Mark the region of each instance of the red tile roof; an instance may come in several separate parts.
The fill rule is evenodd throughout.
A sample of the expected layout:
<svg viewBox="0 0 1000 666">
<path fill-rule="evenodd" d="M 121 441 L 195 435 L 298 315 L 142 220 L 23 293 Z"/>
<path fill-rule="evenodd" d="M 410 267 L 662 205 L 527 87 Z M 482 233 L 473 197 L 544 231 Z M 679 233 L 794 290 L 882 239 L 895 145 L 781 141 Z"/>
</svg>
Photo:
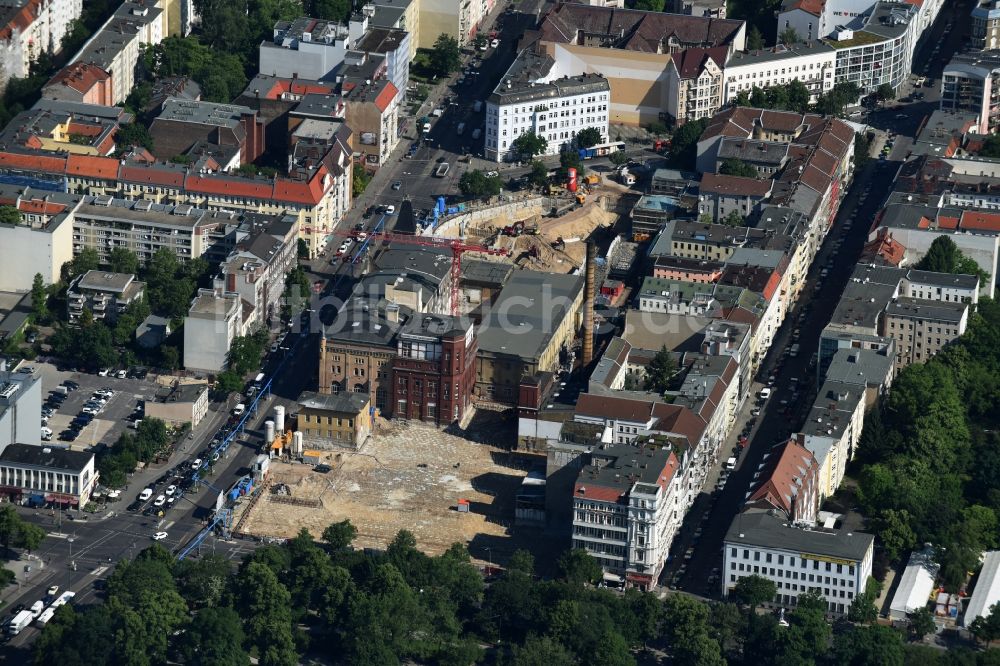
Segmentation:
<svg viewBox="0 0 1000 666">
<path fill-rule="evenodd" d="M 598 501 L 613 502 L 617 502 L 624 494 L 622 490 L 580 482 L 576 482 L 574 489 L 574 496 Z"/>
<path fill-rule="evenodd" d="M 708 60 L 712 60 L 719 69 L 724 68 L 728 53 L 728 47 L 719 46 L 708 48 L 688 48 L 673 55 L 672 61 L 682 80 L 697 78 L 702 73 Z"/>
<path fill-rule="evenodd" d="M 384 113 L 398 93 L 398 89 L 390 82 L 388 82 L 379 93 L 374 102 L 376 106 L 381 113 Z"/>
<path fill-rule="evenodd" d="M 169 188 L 183 189 L 185 172 L 179 169 L 158 169 L 134 166 L 122 166 L 120 172 L 121 179 L 126 182 L 156 185 Z"/>
<path fill-rule="evenodd" d="M 789 439 L 782 447 L 780 451 L 772 451 L 771 456 L 767 461 L 770 465 L 770 470 L 764 472 L 762 484 L 749 496 L 749 501 L 764 501 L 792 516 L 794 507 L 792 502 L 804 500 L 801 496 L 803 489 L 814 485 L 818 471 L 818 466 L 811 452 L 793 439 Z"/>
<path fill-rule="evenodd" d="M 798 0 L 786 6 L 788 7 L 783 9 L 783 11 L 789 11 L 798 9 L 816 16 L 820 16 L 822 13 L 825 6 L 825 0 Z"/>
<path fill-rule="evenodd" d="M 78 176 L 108 180 L 117 180 L 119 167 L 120 165 L 117 159 L 82 155 L 71 155 L 67 158 L 66 175 L 71 176 Z"/>
<path fill-rule="evenodd" d="M 877 237 L 865 245 L 862 253 L 862 257 L 868 257 L 877 258 L 886 264 L 898 267 L 904 258 L 906 248 L 899 242 L 892 237 L 891 231 L 885 228 L 880 228 L 877 233 Z"/>
<path fill-rule="evenodd" d="M 110 79 L 110 74 L 93 63 L 76 62 L 60 69 L 46 85 L 64 85 L 82 93 L 89 91 L 94 85 Z"/>
<path fill-rule="evenodd" d="M 1000 215 L 993 213 L 984 213 L 972 210 L 963 212 L 960 227 L 964 230 L 972 230 L 1000 232 Z"/>
<path fill-rule="evenodd" d="M 15 30 L 22 32 L 32 24 L 39 15 L 41 7 L 42 0 L 29 0 L 27 4 L 14 14 L 12 18 L 0 29 L 0 40 L 8 41 Z"/>
<path fill-rule="evenodd" d="M 576 413 L 580 415 L 601 418 L 609 418 L 639 422 L 648 421 L 651 415 L 652 407 L 651 401 L 611 397 L 586 393 L 579 395 L 576 406 Z"/>
<path fill-rule="evenodd" d="M 23 212 L 40 214 L 53 215 L 60 213 L 66 209 L 66 205 L 37 199 L 23 200 L 18 203 L 18 209 Z"/>
</svg>

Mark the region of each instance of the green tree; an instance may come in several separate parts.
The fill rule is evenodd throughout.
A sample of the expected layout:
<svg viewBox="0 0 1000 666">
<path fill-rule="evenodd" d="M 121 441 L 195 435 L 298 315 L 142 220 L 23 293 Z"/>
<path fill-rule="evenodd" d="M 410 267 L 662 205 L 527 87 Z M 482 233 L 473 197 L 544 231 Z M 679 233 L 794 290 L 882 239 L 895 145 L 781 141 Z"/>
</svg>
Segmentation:
<svg viewBox="0 0 1000 666">
<path fill-rule="evenodd" d="M 126 151 L 136 146 L 148 149 L 153 151 L 154 145 L 152 136 L 147 128 L 143 125 L 137 122 L 121 125 L 115 135 L 115 140 L 116 146 L 119 151 Z"/>
<path fill-rule="evenodd" d="M 796 78 L 789 82 L 785 87 L 787 91 L 788 103 L 788 109 L 799 113 L 805 113 L 809 110 L 811 98 L 811 94 L 807 86 L 800 80 Z"/>
<path fill-rule="evenodd" d="M 184 663 L 193 666 L 244 666 L 249 663 L 249 657 L 243 648 L 244 636 L 240 617 L 233 609 L 226 607 L 208 607 L 198 612 L 178 641 L 178 651 Z"/>
<path fill-rule="evenodd" d="M 430 57 L 430 64 L 433 71 L 439 76 L 446 76 L 460 68 L 461 64 L 461 57 L 458 42 L 454 37 L 446 34 L 441 34 L 435 41 Z"/>
<path fill-rule="evenodd" d="M 788 27 L 779 33 L 779 42 L 786 45 L 791 45 L 801 41 L 797 32 L 793 27 Z"/>
<path fill-rule="evenodd" d="M 704 118 L 684 123 L 673 132 L 671 138 L 670 163 L 676 168 L 694 171 L 697 149 L 697 143 L 708 124 L 708 119 Z"/>
<path fill-rule="evenodd" d="M 353 170 L 352 181 L 352 188 L 353 196 L 356 197 L 360 196 L 366 189 L 373 177 L 372 174 L 363 168 L 356 168 Z"/>
<path fill-rule="evenodd" d="M 876 625 L 854 627 L 835 636 L 831 658 L 833 663 L 852 666 L 903 666 L 903 644 L 900 634 L 892 628 Z"/>
<path fill-rule="evenodd" d="M 977 263 L 962 252 L 950 237 L 943 235 L 937 237 L 931 244 L 926 254 L 915 266 L 916 269 L 943 273 L 977 275 L 982 282 L 989 279 L 988 274 L 979 267 Z"/>
<path fill-rule="evenodd" d="M 873 578 L 869 576 L 864 592 L 857 595 L 850 605 L 848 612 L 848 620 L 855 623 L 870 624 L 874 623 L 877 619 L 878 615 L 878 611 L 874 604 L 880 591 L 880 584 Z"/>
<path fill-rule="evenodd" d="M 1000 601 L 991 606 L 988 613 L 975 618 L 969 626 L 969 630 L 977 640 L 985 643 L 988 645 L 1000 638 Z"/>
<path fill-rule="evenodd" d="M 357 530 L 348 518 L 344 520 L 332 523 L 323 530 L 322 539 L 334 550 L 343 550 L 349 547 L 357 535 Z"/>
<path fill-rule="evenodd" d="M 753 51 L 758 51 L 764 48 L 765 43 L 763 35 L 756 25 L 751 25 L 747 32 L 746 45 L 748 50 Z"/>
<path fill-rule="evenodd" d="M 342 24 L 346 24 L 350 16 L 352 7 L 350 0 L 313 0 L 311 4 L 311 9 L 307 15 L 326 20 L 331 20 Z"/>
<path fill-rule="evenodd" d="M 664 0 L 635 0 L 634 3 L 633 8 L 638 10 L 660 12 L 664 10 Z"/>
<path fill-rule="evenodd" d="M 624 166 L 630 159 L 627 154 L 623 151 L 616 151 L 610 154 L 610 161 L 614 166 L 619 167 Z"/>
<path fill-rule="evenodd" d="M 750 607 L 755 608 L 766 602 L 773 601 L 777 593 L 776 585 L 771 581 L 758 575 L 754 574 L 740 578 L 730 593 L 731 597 L 737 602 Z"/>
<path fill-rule="evenodd" d="M 40 273 L 36 273 L 33 279 L 31 293 L 32 313 L 35 321 L 39 323 L 46 323 L 49 319 L 49 312 L 47 304 L 48 296 L 43 277 Z"/>
<path fill-rule="evenodd" d="M 879 85 L 875 92 L 876 98 L 882 102 L 894 100 L 896 97 L 896 90 L 890 83 L 884 83 Z"/>
<path fill-rule="evenodd" d="M 675 662 L 681 664 L 696 664 L 704 666 L 712 666 L 724 664 L 719 642 L 712 639 L 710 635 L 711 628 L 709 622 L 710 609 L 706 604 L 691 597 L 674 594 L 666 597 L 663 604 L 664 612 L 664 630 L 668 648 Z"/>
<path fill-rule="evenodd" d="M 646 368 L 646 380 L 645 387 L 647 391 L 654 391 L 658 393 L 665 393 L 670 387 L 677 370 L 677 365 L 672 353 L 664 344 Z"/>
<path fill-rule="evenodd" d="M 547 139 L 529 130 L 521 134 L 512 141 L 511 146 L 511 150 L 525 160 L 530 159 L 545 152 L 547 147 Z"/>
<path fill-rule="evenodd" d="M 985 137 L 982 143 L 982 147 L 978 153 L 979 156 L 986 157 L 1000 157 L 1000 136 L 992 134 Z"/>
<path fill-rule="evenodd" d="M 69 262 L 68 277 L 70 280 L 91 270 L 98 270 L 100 259 L 96 250 L 92 248 L 85 248 Z"/>
<path fill-rule="evenodd" d="M 7 205 L 0 205 L 0 224 L 17 225 L 21 224 L 22 220 L 19 210 L 15 206 Z"/>
<path fill-rule="evenodd" d="M 174 371 L 180 368 L 180 353 L 177 347 L 169 345 L 164 345 L 160 347 L 160 366 L 169 371 Z"/>
<path fill-rule="evenodd" d="M 110 252 L 108 256 L 108 261 L 109 267 L 113 272 L 134 274 L 138 274 L 139 270 L 139 260 L 135 253 L 126 248 L 120 247 L 115 247 Z"/>
<path fill-rule="evenodd" d="M 735 98 L 732 103 L 735 107 L 748 107 L 752 106 L 752 104 L 749 91 L 743 90 L 738 92 Z"/>
<path fill-rule="evenodd" d="M 540 187 L 544 186 L 548 181 L 548 169 L 545 164 L 535 159 L 531 164 L 531 170 L 528 175 L 528 180 L 533 186 Z"/>
<path fill-rule="evenodd" d="M 745 219 L 738 210 L 733 210 L 722 219 L 719 223 L 729 226 L 745 226 Z"/>
<path fill-rule="evenodd" d="M 558 562 L 559 574 L 569 582 L 577 585 L 586 584 L 595 584 L 602 579 L 603 574 L 600 564 L 585 550 L 581 548 L 573 548 L 562 555 Z"/>
<path fill-rule="evenodd" d="M 243 619 L 247 642 L 256 648 L 261 664 L 268 666 L 295 666 L 298 662 L 292 630 L 290 604 L 292 596 L 270 568 L 260 562 L 251 562 L 238 574 L 233 586 L 233 607 Z"/>
<path fill-rule="evenodd" d="M 757 170 L 750 164 L 734 158 L 728 158 L 720 164 L 719 172 L 721 175 L 734 176 L 757 179 L 758 175 Z"/>
<path fill-rule="evenodd" d="M 602 135 L 599 129 L 595 127 L 587 127 L 576 133 L 576 142 L 579 147 L 584 148 L 589 148 L 601 143 L 603 139 Z"/>
<path fill-rule="evenodd" d="M 560 153 L 559 157 L 560 163 L 560 167 L 557 171 L 557 179 L 564 182 L 568 179 L 569 168 L 575 168 L 578 177 L 582 177 L 585 173 L 586 169 L 577 151 L 569 150 Z"/>
<path fill-rule="evenodd" d="M 927 635 L 933 633 L 936 629 L 936 625 L 933 614 L 925 607 L 916 610 L 909 614 L 909 630 L 916 640 L 920 641 Z"/>
<path fill-rule="evenodd" d="M 177 563 L 174 573 L 179 592 L 191 606 L 196 608 L 217 605 L 221 600 L 231 573 L 231 568 L 229 560 L 219 555 L 210 554 L 196 559 L 186 559 Z"/>
<path fill-rule="evenodd" d="M 573 666 L 576 662 L 572 654 L 560 643 L 548 637 L 531 636 L 521 645 L 514 645 L 512 649 L 511 666 Z"/>
<path fill-rule="evenodd" d="M 502 186 L 502 182 L 500 176 L 488 176 L 480 170 L 476 169 L 463 173 L 459 182 L 459 189 L 466 197 L 484 197 L 497 195 L 501 192 Z"/>
</svg>

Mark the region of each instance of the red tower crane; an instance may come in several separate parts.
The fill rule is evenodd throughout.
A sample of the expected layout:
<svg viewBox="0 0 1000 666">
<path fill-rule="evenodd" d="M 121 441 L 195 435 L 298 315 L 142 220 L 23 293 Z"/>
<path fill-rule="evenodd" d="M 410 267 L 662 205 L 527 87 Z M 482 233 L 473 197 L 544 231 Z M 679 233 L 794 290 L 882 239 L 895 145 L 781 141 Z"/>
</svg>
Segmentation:
<svg viewBox="0 0 1000 666">
<path fill-rule="evenodd" d="M 451 312 L 453 316 L 458 314 L 459 296 L 459 286 L 461 274 L 461 256 L 466 252 L 478 252 L 495 256 L 507 256 L 508 252 L 504 249 L 494 249 L 479 245 L 467 243 L 459 239 L 442 238 L 429 236 L 422 236 L 379 231 L 371 235 L 369 242 L 375 242 L 377 238 L 390 243 L 395 242 L 450 250 L 452 254 L 451 275 Z"/>
</svg>

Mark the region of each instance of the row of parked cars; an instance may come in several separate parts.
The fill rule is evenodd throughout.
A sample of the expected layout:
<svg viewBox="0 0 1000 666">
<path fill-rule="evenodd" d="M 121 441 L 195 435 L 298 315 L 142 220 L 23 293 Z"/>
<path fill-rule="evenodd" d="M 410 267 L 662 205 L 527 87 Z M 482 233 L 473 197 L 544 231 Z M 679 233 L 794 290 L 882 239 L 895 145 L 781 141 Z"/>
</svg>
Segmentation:
<svg viewBox="0 0 1000 666">
<path fill-rule="evenodd" d="M 115 391 L 109 387 L 104 387 L 95 391 L 84 404 L 80 411 L 74 418 L 67 429 L 60 433 L 59 440 L 71 442 L 76 440 L 80 432 L 96 418 L 103 411 L 107 404 L 115 396 Z M 60 406 L 69 392 L 76 391 L 80 387 L 76 382 L 66 381 L 50 394 L 49 401 L 56 400 Z M 66 392 L 59 392 L 64 388 Z"/>
</svg>

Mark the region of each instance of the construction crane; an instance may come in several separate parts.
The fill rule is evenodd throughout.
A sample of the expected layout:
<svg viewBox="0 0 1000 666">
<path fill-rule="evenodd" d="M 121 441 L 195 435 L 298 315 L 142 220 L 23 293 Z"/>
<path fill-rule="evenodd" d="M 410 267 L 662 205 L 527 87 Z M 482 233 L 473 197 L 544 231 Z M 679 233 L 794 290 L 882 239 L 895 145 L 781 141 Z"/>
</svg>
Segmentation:
<svg viewBox="0 0 1000 666">
<path fill-rule="evenodd" d="M 454 239 L 395 233 L 380 230 L 373 233 L 369 240 L 373 241 L 379 239 L 391 243 L 395 242 L 450 250 L 452 254 L 451 277 L 451 312 L 453 316 L 458 315 L 459 297 L 459 286 L 461 274 L 461 256 L 466 252 L 478 252 L 494 256 L 507 256 L 507 249 L 494 249 L 479 245 L 467 243 L 459 239 Z"/>
</svg>

